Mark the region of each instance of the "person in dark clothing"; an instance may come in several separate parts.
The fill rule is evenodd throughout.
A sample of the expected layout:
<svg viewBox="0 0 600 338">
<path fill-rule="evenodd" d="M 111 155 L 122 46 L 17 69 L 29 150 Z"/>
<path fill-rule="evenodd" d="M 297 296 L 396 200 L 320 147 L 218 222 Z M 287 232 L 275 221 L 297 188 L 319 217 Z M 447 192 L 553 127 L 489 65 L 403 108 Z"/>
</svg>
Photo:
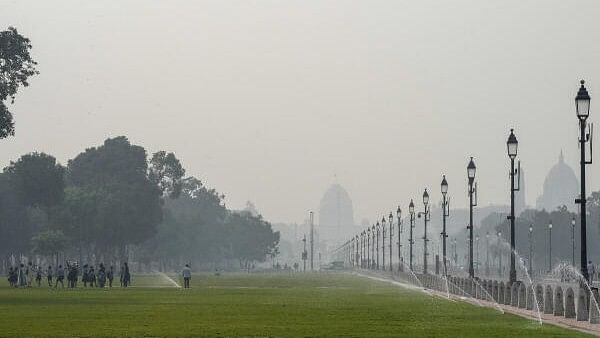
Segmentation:
<svg viewBox="0 0 600 338">
<path fill-rule="evenodd" d="M 105 287 L 106 279 L 106 273 L 104 265 L 101 263 L 100 263 L 98 272 L 97 277 L 98 281 L 97 285 L 99 288 L 103 288 Z"/>
<path fill-rule="evenodd" d="M 48 266 L 46 275 L 47 277 L 48 286 L 51 287 L 52 287 L 53 277 L 53 271 L 51 266 Z"/>
<path fill-rule="evenodd" d="M 127 262 L 124 263 L 123 280 L 123 287 L 127 287 L 130 285 L 131 279 L 131 278 Z"/>
<path fill-rule="evenodd" d="M 38 287 L 41 287 L 42 273 L 42 271 L 40 266 L 36 266 L 36 280 Z"/>
<path fill-rule="evenodd" d="M 56 275 L 57 275 L 55 286 L 55 288 L 57 287 L 58 283 L 60 283 L 62 288 L 64 288 L 64 283 L 63 283 L 65 276 L 65 271 L 61 264 L 60 266 L 59 264 L 57 271 Z"/>
<path fill-rule="evenodd" d="M 88 269 L 88 265 L 86 264 L 84 264 L 83 267 L 82 278 L 83 286 L 86 287 L 89 281 Z"/>
<path fill-rule="evenodd" d="M 96 278 L 95 271 L 93 266 L 91 266 L 88 271 L 88 282 L 90 283 L 90 287 L 95 287 L 96 285 Z"/>
<path fill-rule="evenodd" d="M 114 277 L 114 267 L 111 265 L 107 273 L 107 276 L 109 284 L 109 288 L 112 288 L 112 285 Z"/>
</svg>

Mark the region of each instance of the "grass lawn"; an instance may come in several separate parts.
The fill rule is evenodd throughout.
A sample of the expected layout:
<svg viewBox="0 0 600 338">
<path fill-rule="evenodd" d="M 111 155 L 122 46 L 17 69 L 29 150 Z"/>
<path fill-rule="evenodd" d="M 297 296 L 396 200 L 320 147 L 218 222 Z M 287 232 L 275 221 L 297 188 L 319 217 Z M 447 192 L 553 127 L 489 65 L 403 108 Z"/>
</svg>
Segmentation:
<svg viewBox="0 0 600 338">
<path fill-rule="evenodd" d="M 286 274 L 268 275 L 226 274 L 218 277 L 210 275 L 195 276 L 190 290 L 171 288 L 163 276 L 134 276 L 134 287 L 128 289 L 114 288 L 110 290 L 87 289 L 59 290 L 44 288 L 10 289 L 4 278 L 0 283 L 0 337 L 200 337 L 236 336 L 251 337 L 527 337 L 588 337 L 583 334 L 549 325 L 540 326 L 531 320 L 460 302 L 452 302 L 388 284 L 346 274 Z"/>
</svg>

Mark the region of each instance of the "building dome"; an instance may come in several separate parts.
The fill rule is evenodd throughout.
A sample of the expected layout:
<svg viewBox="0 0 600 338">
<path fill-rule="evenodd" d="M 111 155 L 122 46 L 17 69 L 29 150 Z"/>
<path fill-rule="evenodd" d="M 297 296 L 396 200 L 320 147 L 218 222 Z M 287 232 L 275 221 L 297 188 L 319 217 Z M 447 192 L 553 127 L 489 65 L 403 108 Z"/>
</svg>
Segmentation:
<svg viewBox="0 0 600 338">
<path fill-rule="evenodd" d="M 563 152 L 560 152 L 559 160 L 550 170 L 544 181 L 543 188 L 543 194 L 537 199 L 537 208 L 552 211 L 561 206 L 565 205 L 570 210 L 575 210 L 575 205 L 574 201 L 578 194 L 578 180 L 572 168 L 564 162 Z"/>
<path fill-rule="evenodd" d="M 345 189 L 340 184 L 333 184 L 325 193 L 320 202 L 319 213 L 319 227 L 324 230 L 328 229 L 331 230 L 338 231 L 342 229 L 349 229 L 354 226 L 353 211 L 353 206 L 351 198 Z"/>
</svg>

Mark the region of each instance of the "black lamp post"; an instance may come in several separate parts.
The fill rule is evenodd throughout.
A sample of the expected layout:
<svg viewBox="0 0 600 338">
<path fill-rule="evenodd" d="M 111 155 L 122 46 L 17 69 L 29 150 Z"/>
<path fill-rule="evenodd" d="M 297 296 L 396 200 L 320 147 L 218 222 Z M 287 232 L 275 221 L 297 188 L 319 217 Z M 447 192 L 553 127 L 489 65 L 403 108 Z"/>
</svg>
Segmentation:
<svg viewBox="0 0 600 338">
<path fill-rule="evenodd" d="M 393 215 L 391 211 L 388 216 L 389 230 L 389 271 L 393 273 L 393 261 L 392 257 L 393 253 L 393 248 L 392 244 L 393 236 Z"/>
<path fill-rule="evenodd" d="M 382 264 L 381 269 L 385 271 L 386 269 L 386 264 L 385 259 L 386 255 L 385 248 L 385 243 L 387 230 L 386 229 L 386 221 L 385 217 L 383 217 L 381 222 L 382 242 L 381 240 L 382 256 Z"/>
<path fill-rule="evenodd" d="M 511 214 L 507 217 L 510 221 L 510 242 L 511 246 L 510 265 L 509 281 L 512 285 L 516 281 L 515 250 L 515 192 L 520 190 L 520 170 L 515 170 L 515 159 L 517 155 L 518 143 L 516 136 L 514 134 L 513 129 L 511 129 L 507 142 L 507 150 L 510 161 L 511 168 L 510 175 L 510 179 L 511 185 L 510 189 L 511 203 Z M 515 174 L 519 175 L 517 178 L 517 186 L 515 186 Z"/>
<path fill-rule="evenodd" d="M 442 221 L 443 219 L 442 226 L 443 224 L 442 230 L 441 237 L 442 235 L 443 266 L 444 272 L 444 276 L 447 276 L 447 265 L 446 242 L 447 235 L 446 226 L 446 219 L 449 215 L 449 197 L 447 197 L 448 187 L 448 183 L 444 174 L 441 184 L 442 202 Z"/>
<path fill-rule="evenodd" d="M 371 261 L 372 257 L 371 252 L 372 242 L 371 237 L 371 229 L 370 226 L 367 230 L 366 237 L 367 235 L 367 253 L 366 255 L 367 261 L 366 265 L 369 270 L 371 267 Z"/>
<path fill-rule="evenodd" d="M 378 221 L 375 226 L 374 232 L 376 233 L 375 244 L 376 242 L 376 253 L 375 258 L 376 256 L 376 262 L 375 267 L 378 271 L 379 267 L 379 245 L 380 229 L 380 225 Z"/>
<path fill-rule="evenodd" d="M 502 238 L 502 233 L 500 230 L 497 235 L 498 235 L 497 247 L 498 255 L 498 276 L 501 277 L 502 275 L 502 254 L 500 246 L 501 236 Z"/>
<path fill-rule="evenodd" d="M 551 219 L 548 225 L 549 233 L 548 242 L 549 240 L 549 251 L 548 268 L 548 272 L 551 272 L 552 270 L 552 231 L 553 225 Z"/>
<path fill-rule="evenodd" d="M 473 207 L 476 206 L 476 189 L 477 191 L 475 180 L 476 167 L 472 156 L 467 167 L 468 181 L 469 207 L 469 227 L 468 225 L 469 233 L 469 277 L 474 279 L 473 253 Z"/>
<path fill-rule="evenodd" d="M 397 207 L 396 214 L 397 219 L 398 237 L 397 245 L 398 255 L 399 266 L 398 270 L 403 272 L 403 260 L 401 250 L 402 246 L 401 241 L 401 235 L 403 231 L 403 226 L 401 216 L 402 211 L 401 210 L 400 206 Z"/>
<path fill-rule="evenodd" d="M 424 239 L 423 254 L 423 273 L 427 275 L 427 258 L 428 254 L 427 249 L 427 242 L 429 241 L 427 238 L 427 224 L 430 219 L 429 204 L 429 194 L 425 188 L 422 198 L 423 198 L 424 210 L 423 212 L 419 212 L 418 215 L 419 218 L 423 216 L 424 222 L 424 234 L 423 241 Z"/>
<path fill-rule="evenodd" d="M 533 257 L 533 225 L 530 225 L 529 228 L 529 274 L 532 275 L 533 275 L 532 263 Z"/>
<path fill-rule="evenodd" d="M 355 267 L 359 267 L 360 257 L 360 245 L 361 247 L 360 237 L 361 236 L 357 235 L 355 237 L 356 248 L 355 246 L 355 261 L 354 263 Z"/>
<path fill-rule="evenodd" d="M 489 276 L 490 272 L 489 257 L 489 232 L 490 231 L 486 232 L 486 265 L 485 272 L 486 276 Z"/>
<path fill-rule="evenodd" d="M 579 120 L 580 136 L 579 140 L 580 146 L 580 186 L 580 197 L 575 200 L 575 203 L 580 204 L 581 242 L 581 255 L 580 259 L 581 267 L 581 272 L 584 278 L 589 282 L 589 273 L 587 267 L 587 246 L 586 215 L 586 203 L 587 199 L 586 192 L 586 175 L 585 166 L 592 163 L 591 155 L 592 145 L 591 140 L 592 126 L 586 136 L 587 120 L 589 116 L 590 102 L 590 97 L 584 85 L 585 81 L 581 80 L 581 85 L 575 99 L 576 107 L 576 113 Z M 589 142 L 590 144 L 590 160 L 586 161 L 586 155 L 585 144 Z"/>
<path fill-rule="evenodd" d="M 412 272 L 413 270 L 413 246 L 414 242 L 413 235 L 413 230 L 415 226 L 414 224 L 415 222 L 415 217 L 414 204 L 412 198 L 409 205 L 410 223 L 410 234 L 409 245 L 410 249 L 409 254 L 409 267 Z"/>
</svg>

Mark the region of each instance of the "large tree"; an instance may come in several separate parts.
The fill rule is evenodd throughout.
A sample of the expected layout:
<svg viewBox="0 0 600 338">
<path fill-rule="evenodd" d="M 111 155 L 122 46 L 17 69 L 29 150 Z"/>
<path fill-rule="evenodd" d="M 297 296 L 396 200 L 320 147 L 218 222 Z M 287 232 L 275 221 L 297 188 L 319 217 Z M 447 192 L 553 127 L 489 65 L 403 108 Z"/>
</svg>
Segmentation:
<svg viewBox="0 0 600 338">
<path fill-rule="evenodd" d="M 149 179 L 146 152 L 142 147 L 131 144 L 126 137 L 121 136 L 111 139 L 107 139 L 102 146 L 88 149 L 69 162 L 67 174 L 67 180 L 70 185 L 92 198 L 94 202 L 94 210 L 84 212 L 90 216 L 78 221 L 88 223 L 85 228 L 95 235 L 90 241 L 98 251 L 105 251 L 109 249 L 118 248 L 121 256 L 125 254 L 124 248 L 129 244 L 138 244 L 153 236 L 162 218 L 161 199 L 162 193 L 158 186 Z"/>
<path fill-rule="evenodd" d="M 31 153 L 22 156 L 17 161 L 13 162 L 4 170 L 8 175 L 8 177 L 22 203 L 27 206 L 38 207 L 49 207 L 57 204 L 61 202 L 64 194 L 65 183 L 64 178 L 65 168 L 58 163 L 54 157 L 43 153 Z"/>
<path fill-rule="evenodd" d="M 0 138 L 4 138 L 14 135 L 14 124 L 13 117 L 11 113 L 4 102 L 8 99 L 13 103 L 17 92 L 20 87 L 25 87 L 29 85 L 28 80 L 31 76 L 38 74 L 36 67 L 37 63 L 33 59 L 30 54 L 30 50 L 32 46 L 29 39 L 18 33 L 17 29 L 9 26 L 8 30 L 0 32 Z"/>
</svg>

